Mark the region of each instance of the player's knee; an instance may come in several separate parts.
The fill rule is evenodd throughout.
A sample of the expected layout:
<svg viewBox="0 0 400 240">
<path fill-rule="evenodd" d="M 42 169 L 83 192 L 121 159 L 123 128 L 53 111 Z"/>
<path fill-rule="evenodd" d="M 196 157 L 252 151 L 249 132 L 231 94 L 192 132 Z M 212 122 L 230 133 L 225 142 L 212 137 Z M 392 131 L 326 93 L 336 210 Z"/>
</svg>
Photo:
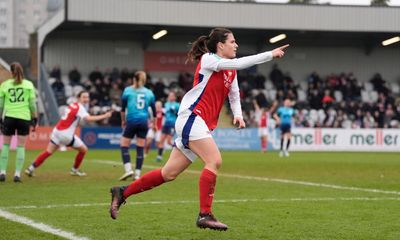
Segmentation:
<svg viewBox="0 0 400 240">
<path fill-rule="evenodd" d="M 167 172 L 163 172 L 162 177 L 163 175 L 163 179 L 167 182 L 172 181 L 176 179 L 178 175 L 178 173 L 169 171 Z"/>
<path fill-rule="evenodd" d="M 82 146 L 80 149 L 80 152 L 83 153 L 87 153 L 88 149 L 86 146 Z"/>
<path fill-rule="evenodd" d="M 217 159 L 213 159 L 213 161 L 209 161 L 206 165 L 206 167 L 212 169 L 217 170 L 221 167 L 222 163 L 222 158 L 215 158 Z"/>
<path fill-rule="evenodd" d="M 215 165 L 216 169 L 219 169 L 221 167 L 222 163 L 222 158 L 219 158 L 215 160 Z"/>
</svg>

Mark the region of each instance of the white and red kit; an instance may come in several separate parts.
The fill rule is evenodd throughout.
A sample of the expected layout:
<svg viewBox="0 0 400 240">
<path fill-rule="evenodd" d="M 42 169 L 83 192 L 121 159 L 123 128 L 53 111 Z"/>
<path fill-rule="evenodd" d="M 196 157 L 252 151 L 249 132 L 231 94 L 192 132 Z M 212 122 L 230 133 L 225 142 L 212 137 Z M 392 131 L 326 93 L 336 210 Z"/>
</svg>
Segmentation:
<svg viewBox="0 0 400 240">
<path fill-rule="evenodd" d="M 149 129 L 146 138 L 150 138 L 155 139 L 156 143 L 157 142 L 160 140 L 161 136 L 161 131 L 163 123 L 164 117 L 164 115 L 163 110 L 160 110 L 156 112 L 156 120 L 157 130 L 155 133 L 153 129 L 152 130 L 153 126 L 153 121 L 149 121 Z"/>
<path fill-rule="evenodd" d="M 258 133 L 259 137 L 266 136 L 268 136 L 268 132 L 270 121 L 270 116 L 269 112 L 263 112 L 260 110 L 259 110 L 255 112 L 255 118 L 258 124 Z"/>
<path fill-rule="evenodd" d="M 265 52 L 260 54 L 234 59 L 224 59 L 213 53 L 207 53 L 202 56 L 197 66 L 194 76 L 194 86 L 182 99 L 175 127 L 176 128 L 177 138 L 174 143 L 181 152 L 192 161 L 197 157 L 188 147 L 188 141 L 211 137 L 211 131 L 217 127 L 218 119 L 221 109 L 228 95 L 230 104 L 234 117 L 242 118 L 242 114 L 237 76 L 236 70 L 247 68 L 254 65 L 263 63 L 272 59 L 272 52 Z"/>
<path fill-rule="evenodd" d="M 83 105 L 77 102 L 71 104 L 66 108 L 64 113 L 60 120 L 55 127 L 52 132 L 50 141 L 59 146 L 66 146 L 79 147 L 83 145 L 82 140 L 77 136 L 75 134 L 76 129 L 79 123 L 80 119 L 87 117 L 89 114 Z"/>
</svg>

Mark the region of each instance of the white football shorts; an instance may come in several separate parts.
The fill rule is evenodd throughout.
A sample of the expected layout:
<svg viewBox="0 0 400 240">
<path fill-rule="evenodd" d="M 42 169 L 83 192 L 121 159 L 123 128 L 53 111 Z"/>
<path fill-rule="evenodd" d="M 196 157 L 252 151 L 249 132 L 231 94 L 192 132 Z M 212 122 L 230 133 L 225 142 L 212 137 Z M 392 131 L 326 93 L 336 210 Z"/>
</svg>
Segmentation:
<svg viewBox="0 0 400 240">
<path fill-rule="evenodd" d="M 56 130 L 58 129 L 53 129 L 50 140 L 53 143 L 58 146 L 67 146 L 75 148 L 78 148 L 85 144 L 83 142 L 78 136 L 74 135 L 70 135 L 70 132 L 62 131 Z"/>
<path fill-rule="evenodd" d="M 258 130 L 258 136 L 261 137 L 268 136 L 268 134 L 269 132 L 267 127 L 259 127 Z"/>
<path fill-rule="evenodd" d="M 189 110 L 187 110 L 178 115 L 175 125 L 175 128 L 177 137 L 175 140 L 175 145 L 189 160 L 193 162 L 198 156 L 188 148 L 189 141 L 192 141 L 212 137 L 211 132 L 208 128 L 204 120 L 199 116 L 193 113 Z"/>
</svg>

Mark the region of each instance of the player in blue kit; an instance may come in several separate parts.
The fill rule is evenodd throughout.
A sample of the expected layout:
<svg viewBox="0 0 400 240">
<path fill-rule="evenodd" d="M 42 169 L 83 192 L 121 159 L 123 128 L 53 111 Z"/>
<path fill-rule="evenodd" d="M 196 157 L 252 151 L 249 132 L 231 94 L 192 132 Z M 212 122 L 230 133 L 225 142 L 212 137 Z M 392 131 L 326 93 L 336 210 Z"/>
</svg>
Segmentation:
<svg viewBox="0 0 400 240">
<path fill-rule="evenodd" d="M 289 155 L 289 149 L 291 137 L 292 118 L 295 114 L 295 110 L 291 107 L 292 103 L 290 99 L 288 98 L 287 97 L 284 101 L 284 106 L 280 107 L 274 115 L 274 118 L 279 126 L 280 124 L 281 136 L 280 153 L 280 157 L 284 157 L 282 156 L 288 157 Z M 285 139 L 286 141 L 286 147 L 285 151 L 283 148 Z"/>
<path fill-rule="evenodd" d="M 168 96 L 168 99 L 164 107 L 165 121 L 162 130 L 162 134 L 160 140 L 158 144 L 158 155 L 156 160 L 158 161 L 158 162 L 162 160 L 162 156 L 164 148 L 164 143 L 166 139 L 169 144 L 171 144 L 173 135 L 174 135 L 175 130 L 175 124 L 177 117 L 178 111 L 180 106 L 178 102 L 176 102 L 176 96 L 174 92 L 170 92 Z"/>
<path fill-rule="evenodd" d="M 135 179 L 139 179 L 143 162 L 145 141 L 148 129 L 149 112 L 148 108 L 151 107 L 153 116 L 153 127 L 156 131 L 156 124 L 155 97 L 151 90 L 145 87 L 144 86 L 146 79 L 146 73 L 142 71 L 139 71 L 135 73 L 133 85 L 125 88 L 122 97 L 121 123 L 123 130 L 123 135 L 120 142 L 121 154 L 125 172 L 123 176 L 121 176 L 119 180 L 125 180 L 133 175 Z M 132 140 L 136 135 L 136 166 L 134 173 L 132 169 L 129 148 Z"/>
</svg>

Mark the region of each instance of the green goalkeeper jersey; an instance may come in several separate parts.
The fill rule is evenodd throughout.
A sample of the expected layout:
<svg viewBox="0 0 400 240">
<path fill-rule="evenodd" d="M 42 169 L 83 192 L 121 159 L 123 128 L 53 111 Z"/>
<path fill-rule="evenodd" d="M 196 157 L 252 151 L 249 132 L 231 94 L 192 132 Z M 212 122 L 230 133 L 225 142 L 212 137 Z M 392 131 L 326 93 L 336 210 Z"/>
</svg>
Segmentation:
<svg viewBox="0 0 400 240">
<path fill-rule="evenodd" d="M 36 111 L 36 96 L 35 89 L 31 81 L 24 79 L 21 84 L 14 85 L 14 79 L 8 79 L 1 84 L 0 89 L 0 99 L 4 104 L 3 110 L 4 116 L 16 118 L 26 120 L 31 120 L 32 111 Z"/>
</svg>

